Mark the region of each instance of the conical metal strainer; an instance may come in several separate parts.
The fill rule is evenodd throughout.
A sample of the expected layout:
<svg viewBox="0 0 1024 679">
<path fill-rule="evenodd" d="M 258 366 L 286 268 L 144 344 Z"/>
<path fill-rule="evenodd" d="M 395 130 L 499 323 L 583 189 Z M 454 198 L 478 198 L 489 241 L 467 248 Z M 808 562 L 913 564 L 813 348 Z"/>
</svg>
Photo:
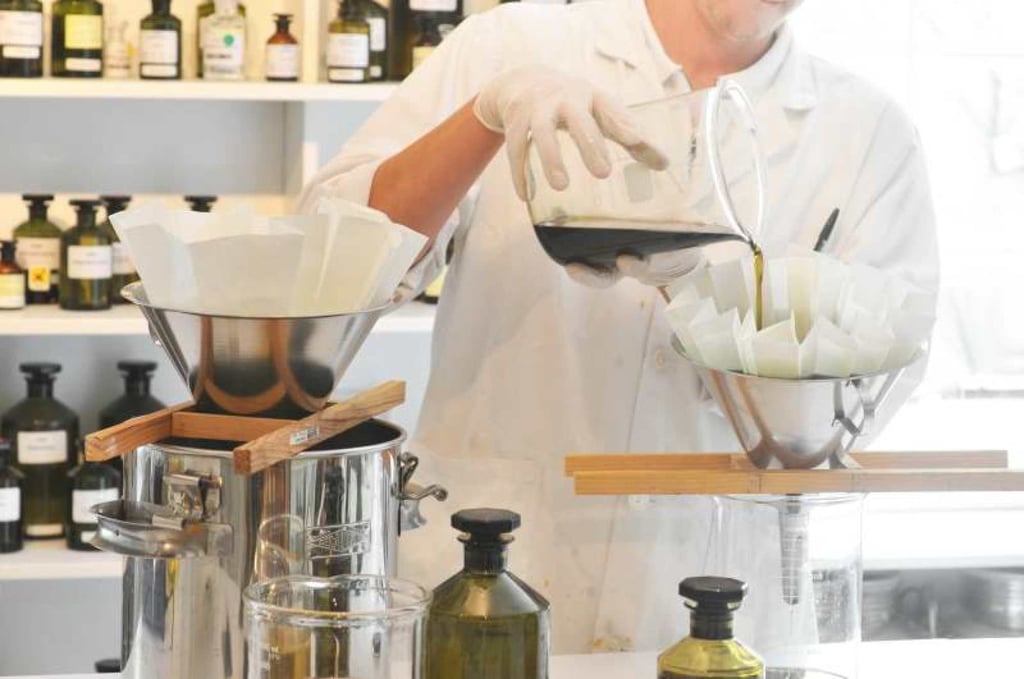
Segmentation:
<svg viewBox="0 0 1024 679">
<path fill-rule="evenodd" d="M 122 290 L 123 297 L 139 307 L 149 324 L 151 336 L 163 349 L 195 400 L 197 411 L 251 416 L 298 417 L 322 409 L 378 319 L 392 307 L 386 306 L 358 312 L 328 316 L 269 318 L 214 316 L 156 307 L 150 304 L 141 283 L 133 283 Z"/>
</svg>

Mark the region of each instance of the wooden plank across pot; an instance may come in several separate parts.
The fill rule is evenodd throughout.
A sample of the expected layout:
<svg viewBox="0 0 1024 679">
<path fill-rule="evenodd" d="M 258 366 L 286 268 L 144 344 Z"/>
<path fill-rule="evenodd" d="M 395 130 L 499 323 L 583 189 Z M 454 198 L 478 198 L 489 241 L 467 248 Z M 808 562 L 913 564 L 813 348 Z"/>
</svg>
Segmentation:
<svg viewBox="0 0 1024 679">
<path fill-rule="evenodd" d="M 299 420 L 295 420 L 201 413 L 191 411 L 193 403 L 183 403 L 132 419 L 86 436 L 85 456 L 88 461 L 104 461 L 119 457 L 141 446 L 170 438 L 182 438 L 245 442 L 234 449 L 234 467 L 241 474 L 251 474 L 272 466 L 402 404 L 405 399 L 405 382 L 389 381 L 355 395 Z"/>
<path fill-rule="evenodd" d="M 885 452 L 857 453 L 852 456 L 861 467 L 852 469 L 764 470 L 757 468 L 743 454 L 574 455 L 566 458 L 566 474 L 573 478 L 576 493 L 582 495 L 666 495 L 780 494 L 848 492 L 1024 491 L 1024 469 L 1009 469 L 1006 451 L 929 451 L 925 452 Z"/>
</svg>

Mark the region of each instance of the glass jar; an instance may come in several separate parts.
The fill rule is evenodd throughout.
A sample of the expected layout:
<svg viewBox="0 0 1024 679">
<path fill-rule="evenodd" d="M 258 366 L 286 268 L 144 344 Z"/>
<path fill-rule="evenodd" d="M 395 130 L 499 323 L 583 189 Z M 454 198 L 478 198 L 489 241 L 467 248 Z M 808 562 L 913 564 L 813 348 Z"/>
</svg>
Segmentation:
<svg viewBox="0 0 1024 679">
<path fill-rule="evenodd" d="M 809 671 L 851 679 L 856 678 L 861 630 L 863 494 L 819 494 L 780 496 L 732 496 L 715 498 L 716 511 L 709 542 L 705 570 L 748 582 L 751 592 L 744 605 L 745 615 L 738 620 L 736 634 L 747 641 L 779 676 Z"/>
<path fill-rule="evenodd" d="M 333 679 L 341 677 L 357 677 L 361 679 L 419 679 L 422 675 L 422 659 L 424 626 L 431 595 L 421 587 L 404 581 L 373 576 L 344 575 L 331 578 L 292 576 L 269 580 L 249 586 L 245 592 L 246 622 L 251 679 Z"/>
</svg>

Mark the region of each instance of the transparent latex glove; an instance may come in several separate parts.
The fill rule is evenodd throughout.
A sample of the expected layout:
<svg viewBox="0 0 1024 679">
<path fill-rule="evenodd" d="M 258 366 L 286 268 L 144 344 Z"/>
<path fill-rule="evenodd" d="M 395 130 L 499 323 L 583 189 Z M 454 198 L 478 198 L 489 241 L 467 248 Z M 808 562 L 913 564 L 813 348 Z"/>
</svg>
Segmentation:
<svg viewBox="0 0 1024 679">
<path fill-rule="evenodd" d="M 624 254 L 618 256 L 615 268 L 599 268 L 577 263 L 569 264 L 565 268 L 570 278 L 581 284 L 596 288 L 606 288 L 616 283 L 623 277 L 631 277 L 643 284 L 655 287 L 664 287 L 706 263 L 702 250 L 698 248 L 691 248 L 642 257 Z"/>
<path fill-rule="evenodd" d="M 548 183 L 556 190 L 567 189 L 569 181 L 556 134 L 557 129 L 566 129 L 579 150 L 584 164 L 595 177 L 606 178 L 612 170 L 606 139 L 618 143 L 638 161 L 654 169 L 665 169 L 668 165 L 667 156 L 641 135 L 628 110 L 609 96 L 586 81 L 543 66 L 522 66 L 501 74 L 483 88 L 474 102 L 473 110 L 477 119 L 491 131 L 504 135 L 516 193 L 524 201 L 529 199 L 526 177 L 527 154 L 531 142 L 536 146 Z"/>
</svg>

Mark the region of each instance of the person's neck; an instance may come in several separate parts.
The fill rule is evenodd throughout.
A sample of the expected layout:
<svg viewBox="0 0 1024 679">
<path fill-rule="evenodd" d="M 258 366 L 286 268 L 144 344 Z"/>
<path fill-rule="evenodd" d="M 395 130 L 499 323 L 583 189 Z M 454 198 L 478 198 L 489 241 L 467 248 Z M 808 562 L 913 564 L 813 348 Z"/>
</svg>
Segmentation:
<svg viewBox="0 0 1024 679">
<path fill-rule="evenodd" d="M 701 89 L 715 85 L 720 77 L 746 69 L 760 59 L 772 45 L 774 35 L 760 40 L 743 41 L 731 40 L 716 33 L 690 0 L 645 0 L 652 23 L 665 51 L 670 58 L 681 67 L 693 89 Z"/>
</svg>

